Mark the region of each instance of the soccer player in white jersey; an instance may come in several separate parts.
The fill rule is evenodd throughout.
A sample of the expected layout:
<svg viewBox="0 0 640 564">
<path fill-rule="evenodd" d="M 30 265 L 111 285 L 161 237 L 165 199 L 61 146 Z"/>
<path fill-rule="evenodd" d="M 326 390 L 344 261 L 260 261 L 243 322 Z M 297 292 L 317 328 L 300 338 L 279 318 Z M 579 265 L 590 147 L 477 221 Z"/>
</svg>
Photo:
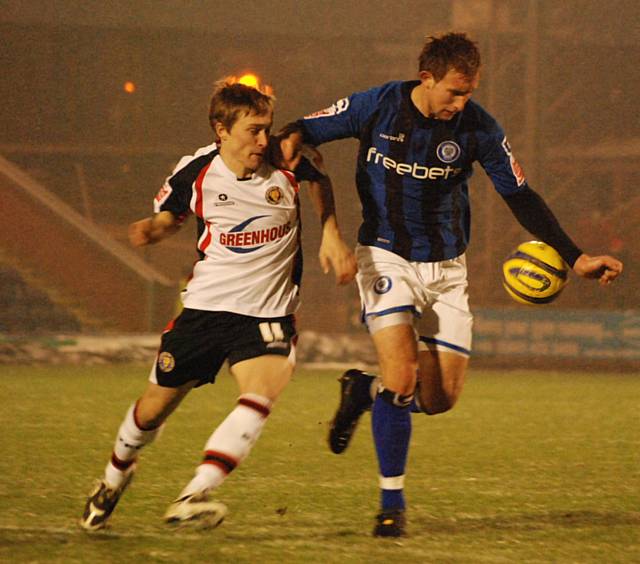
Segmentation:
<svg viewBox="0 0 640 564">
<path fill-rule="evenodd" d="M 130 241 L 135 247 L 155 243 L 176 232 L 188 215 L 195 214 L 198 225 L 197 249 L 200 258 L 183 293 L 184 311 L 166 327 L 147 387 L 140 398 L 129 408 L 118 432 L 113 452 L 102 479 L 98 481 L 88 498 L 80 524 L 85 530 L 103 529 L 135 471 L 140 450 L 154 440 L 169 415 L 191 389 L 213 381 L 226 359 L 240 390 L 237 406 L 207 439 L 204 456 L 193 477 L 164 514 L 166 522 L 218 526 L 228 509 L 209 495 L 248 454 L 260 434 L 276 400 L 289 381 L 295 366 L 295 327 L 293 315 L 298 305 L 301 262 L 298 180 L 309 180 L 312 201 L 323 222 L 320 258 L 325 273 L 332 266 L 339 284 L 351 281 L 355 274 L 355 258 L 341 238 L 333 209 L 330 184 L 304 159 L 294 173 L 274 168 L 266 159 L 273 114 L 273 98 L 254 88 L 226 79 L 217 83 L 212 96 L 209 119 L 217 141 L 180 161 L 155 198 L 153 216 L 131 224 Z"/>
</svg>

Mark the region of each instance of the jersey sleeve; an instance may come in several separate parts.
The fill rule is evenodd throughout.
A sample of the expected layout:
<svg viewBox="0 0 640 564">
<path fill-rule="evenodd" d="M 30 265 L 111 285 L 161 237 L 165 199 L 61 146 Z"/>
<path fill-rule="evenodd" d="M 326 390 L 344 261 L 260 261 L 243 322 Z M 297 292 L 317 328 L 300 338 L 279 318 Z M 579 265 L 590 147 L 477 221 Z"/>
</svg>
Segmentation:
<svg viewBox="0 0 640 564">
<path fill-rule="evenodd" d="M 178 222 L 182 223 L 192 211 L 191 204 L 194 183 L 199 176 L 211 162 L 217 151 L 213 151 L 194 157 L 185 157 L 180 160 L 157 194 L 154 200 L 154 212 L 170 211 Z"/>
<path fill-rule="evenodd" d="M 504 132 L 498 124 L 494 122 L 489 131 L 482 132 L 480 148 L 478 161 L 490 178 L 495 188 L 502 196 L 506 196 L 517 193 L 527 188 L 527 184 L 523 169 L 515 158 L 510 145 Z"/>
<path fill-rule="evenodd" d="M 324 168 L 321 157 L 316 149 L 307 145 L 304 145 L 302 151 L 302 157 L 299 164 L 294 171 L 297 181 L 318 181 L 327 176 L 327 174 Z"/>
<path fill-rule="evenodd" d="M 378 102 L 384 90 L 382 86 L 362 92 L 355 93 L 339 100 L 327 108 L 306 116 L 297 122 L 303 132 L 305 142 L 314 146 L 330 141 L 347 138 L 358 138 L 363 125 L 377 108 Z"/>
<path fill-rule="evenodd" d="M 179 161 L 171 175 L 166 180 L 154 198 L 154 212 L 159 213 L 165 211 L 171 212 L 179 221 L 183 221 L 190 212 L 190 202 L 192 191 L 192 175 L 184 174 L 188 169 L 189 159 L 185 158 Z"/>
<path fill-rule="evenodd" d="M 553 213 L 541 197 L 532 188 L 528 187 L 518 193 L 508 195 L 503 197 L 514 216 L 523 227 L 537 238 L 552 246 L 571 267 L 583 252 L 564 231 Z"/>
<path fill-rule="evenodd" d="M 502 197 L 519 223 L 531 234 L 555 248 L 566 262 L 572 267 L 582 252 L 562 228 L 551 210 L 540 196 L 533 190 L 528 185 L 523 171 L 513 154 L 512 150 L 503 131 L 497 123 L 492 122 L 488 133 L 484 131 L 485 139 L 479 155 L 479 161 L 491 179 L 496 190 Z"/>
</svg>

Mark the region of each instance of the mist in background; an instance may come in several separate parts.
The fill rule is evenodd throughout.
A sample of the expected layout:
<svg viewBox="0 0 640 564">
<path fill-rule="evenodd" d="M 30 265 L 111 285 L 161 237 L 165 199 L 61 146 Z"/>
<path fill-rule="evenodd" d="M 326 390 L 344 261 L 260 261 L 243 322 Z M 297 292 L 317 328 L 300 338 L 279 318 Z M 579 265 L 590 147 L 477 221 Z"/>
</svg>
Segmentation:
<svg viewBox="0 0 640 564">
<path fill-rule="evenodd" d="M 126 245 L 127 224 L 150 214 L 154 195 L 179 158 L 212 141 L 206 114 L 211 86 L 221 76 L 253 72 L 273 87 L 277 98 L 275 127 L 327 106 L 350 93 L 392 80 L 416 78 L 418 54 L 426 36 L 450 30 L 467 31 L 479 44 L 483 59 L 482 83 L 474 97 L 501 122 L 533 188 L 543 195 L 569 233 L 588 254 L 612 253 L 625 261 L 625 274 L 614 286 L 604 289 L 575 277 L 553 308 L 638 310 L 637 275 L 640 204 L 640 124 L 636 91 L 640 86 L 640 4 L 633 0 L 563 0 L 457 0 L 378 2 L 335 1 L 313 2 L 277 0 L 268 2 L 148 1 L 98 1 L 0 2 L 1 69 L 0 153 L 113 239 Z M 473 226 L 469 258 L 472 307 L 514 307 L 500 285 L 500 266 L 507 253 L 530 236 L 520 228 L 479 167 L 471 182 Z M 319 239 L 318 222 L 303 194 L 305 269 L 301 325 L 322 331 L 359 331 L 359 304 L 355 287 L 335 289 L 332 277 L 322 276 L 316 258 Z M 39 300 L 48 302 L 60 319 L 73 317 L 62 299 L 47 287 L 47 273 L 28 263 L 24 249 L 15 257 L 15 235 L 0 229 L 0 272 L 5 293 L 3 310 L 13 309 L 16 325 Z M 361 214 L 353 180 L 357 142 L 348 139 L 322 147 L 335 187 L 340 222 L 346 239 L 353 245 Z M 177 283 L 188 274 L 195 258 L 195 222 L 190 222 L 175 238 L 138 252 L 141 259 Z M 25 239 L 44 245 L 22 208 L 4 210 L 23 217 Z M 82 259 L 59 267 L 82 271 Z M 6 196 L 10 188 L 3 177 L 0 188 Z"/>
</svg>

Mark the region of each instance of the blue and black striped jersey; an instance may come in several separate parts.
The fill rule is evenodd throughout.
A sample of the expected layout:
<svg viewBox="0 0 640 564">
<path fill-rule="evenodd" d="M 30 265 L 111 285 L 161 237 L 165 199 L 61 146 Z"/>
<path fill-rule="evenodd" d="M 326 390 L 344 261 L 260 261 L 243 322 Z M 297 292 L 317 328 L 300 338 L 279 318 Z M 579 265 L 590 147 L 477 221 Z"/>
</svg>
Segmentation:
<svg viewBox="0 0 640 564">
<path fill-rule="evenodd" d="M 356 183 L 362 206 L 363 221 L 358 234 L 358 243 L 384 248 L 412 261 L 434 262 L 456 257 L 465 251 L 470 238 L 470 213 L 468 183 L 474 162 L 478 161 L 490 177 L 497 191 L 505 198 L 529 189 L 523 174 L 513 156 L 503 130 L 493 117 L 475 102 L 469 101 L 462 112 L 449 121 L 428 118 L 421 114 L 411 101 L 410 94 L 419 81 L 396 81 L 341 99 L 329 108 L 308 116 L 298 122 L 302 127 L 305 141 L 313 145 L 344 138 L 357 138 L 360 142 L 357 164 Z"/>
</svg>

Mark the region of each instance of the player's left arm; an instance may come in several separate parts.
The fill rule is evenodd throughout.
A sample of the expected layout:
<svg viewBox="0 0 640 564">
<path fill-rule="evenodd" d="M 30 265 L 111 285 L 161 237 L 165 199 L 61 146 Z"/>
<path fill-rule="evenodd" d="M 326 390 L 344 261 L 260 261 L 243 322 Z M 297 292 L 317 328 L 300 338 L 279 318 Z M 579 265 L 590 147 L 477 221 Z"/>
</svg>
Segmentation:
<svg viewBox="0 0 640 564">
<path fill-rule="evenodd" d="M 302 159 L 303 141 L 303 133 L 301 128 L 296 122 L 292 122 L 283 127 L 280 131 L 274 135 L 270 136 L 268 148 L 268 159 L 276 168 L 282 168 L 293 171 L 300 165 Z"/>
<path fill-rule="evenodd" d="M 497 191 L 502 197 L 519 223 L 534 236 L 556 249 L 577 275 L 588 278 L 598 279 L 601 285 L 608 285 L 621 274 L 623 266 L 620 261 L 608 255 L 598 256 L 591 256 L 583 252 L 562 228 L 555 216 L 542 197 L 528 185 L 523 171 L 514 156 L 510 145 L 504 133 L 497 123 L 493 123 L 483 145 L 484 149 L 480 157 L 480 163 L 490 177 Z"/>
<path fill-rule="evenodd" d="M 601 285 L 608 285 L 622 273 L 623 265 L 621 261 L 608 255 L 591 256 L 581 251 L 565 232 L 560 225 L 555 216 L 541 197 L 528 186 L 513 195 L 503 195 L 503 198 L 520 224 L 532 234 L 556 249 L 577 275 L 587 278 L 598 279 Z"/>
<path fill-rule="evenodd" d="M 337 219 L 333 189 L 330 177 L 325 173 L 322 155 L 314 148 L 306 146 L 303 151 L 304 157 L 298 170 L 296 171 L 297 175 L 302 174 L 309 183 L 309 194 L 315 212 L 320 220 L 322 228 L 322 234 L 319 252 L 319 258 L 322 270 L 326 274 L 333 268 L 337 283 L 342 285 L 351 282 L 354 278 L 357 271 L 356 259 L 352 251 L 343 239 Z M 303 167 L 306 171 L 300 171 Z"/>
<path fill-rule="evenodd" d="M 321 221 L 322 229 L 322 237 L 319 252 L 319 259 L 323 271 L 326 275 L 333 268 L 337 284 L 347 284 L 353 280 L 357 271 L 356 259 L 352 251 L 345 242 L 342 237 L 336 217 L 332 186 L 329 176 L 319 180 L 309 182 L 309 189 L 310 197 L 314 208 Z"/>
</svg>

